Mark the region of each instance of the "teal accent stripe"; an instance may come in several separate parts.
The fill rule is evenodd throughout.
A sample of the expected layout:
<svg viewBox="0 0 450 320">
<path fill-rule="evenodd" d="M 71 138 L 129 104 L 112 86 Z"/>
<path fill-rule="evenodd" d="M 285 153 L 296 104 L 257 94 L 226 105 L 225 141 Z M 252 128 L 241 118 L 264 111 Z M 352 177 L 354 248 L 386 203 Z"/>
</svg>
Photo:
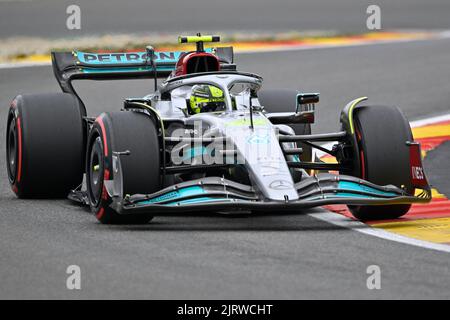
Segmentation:
<svg viewBox="0 0 450 320">
<path fill-rule="evenodd" d="M 178 198 L 188 197 L 193 196 L 201 195 L 205 193 L 205 192 L 202 187 L 198 186 L 191 186 L 193 187 L 188 187 L 177 190 L 172 191 L 154 198 L 143 201 L 138 203 L 139 204 L 152 204 L 165 201 L 171 200 L 175 200 Z"/>
<path fill-rule="evenodd" d="M 360 194 L 345 192 L 339 192 L 338 194 L 332 195 L 327 195 L 327 198 L 334 198 L 332 197 L 341 198 L 349 198 L 347 197 L 358 198 L 375 199 L 380 199 L 377 197 L 373 196 L 369 196 Z"/>
<path fill-rule="evenodd" d="M 341 192 L 337 194 L 332 194 L 330 193 L 325 195 L 325 198 L 328 199 L 347 198 L 352 198 L 371 199 L 381 199 L 378 197 L 374 196 L 370 196 L 359 194 L 347 192 Z M 309 200 L 320 200 L 325 199 L 321 196 L 317 196 L 315 197 L 306 199 Z"/>
<path fill-rule="evenodd" d="M 80 70 L 84 73 L 106 73 L 127 72 L 132 72 L 147 71 L 151 71 L 152 69 L 153 68 L 147 67 L 131 67 L 109 68 L 99 68 L 91 67 L 93 68 L 88 67 L 84 67 Z M 169 67 L 165 67 L 157 66 L 157 72 L 166 71 L 171 71 L 175 68 Z"/>
<path fill-rule="evenodd" d="M 380 197 L 396 197 L 401 195 L 393 192 L 387 192 L 379 190 L 374 188 L 349 181 L 340 181 L 338 184 L 338 188 L 342 190 L 346 190 L 347 191 L 342 191 L 335 194 L 331 193 L 328 193 L 325 195 L 326 199 L 341 198 L 349 198 L 372 199 L 380 199 Z M 362 192 L 371 193 L 374 195 L 367 195 L 356 193 L 351 192 L 353 191 L 357 191 Z M 323 199 L 322 196 L 316 196 L 307 200 L 314 200 Z"/>
<path fill-rule="evenodd" d="M 394 197 L 399 195 L 397 193 L 389 192 L 382 191 L 371 187 L 348 181 L 340 181 L 338 185 L 338 188 L 350 191 L 356 191 L 373 193 L 377 195 L 384 196 Z M 367 196 L 362 196 L 365 197 Z"/>
<path fill-rule="evenodd" d="M 233 199 L 222 198 L 202 197 L 200 198 L 189 199 L 178 201 L 176 201 L 165 204 L 164 205 L 174 205 L 181 204 L 179 205 L 188 204 L 204 203 L 225 202 L 231 202 L 232 200 Z"/>
</svg>

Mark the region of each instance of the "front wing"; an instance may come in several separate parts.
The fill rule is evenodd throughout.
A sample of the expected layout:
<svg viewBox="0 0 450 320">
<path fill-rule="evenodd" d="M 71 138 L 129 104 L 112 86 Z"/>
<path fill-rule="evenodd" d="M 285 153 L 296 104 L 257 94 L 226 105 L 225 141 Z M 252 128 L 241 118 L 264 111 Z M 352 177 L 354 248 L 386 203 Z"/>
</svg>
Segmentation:
<svg viewBox="0 0 450 320">
<path fill-rule="evenodd" d="M 428 187 L 419 191 L 414 195 L 409 194 L 404 190 L 392 185 L 380 186 L 361 179 L 350 176 L 323 173 L 305 179 L 295 185 L 300 199 L 294 200 L 276 201 L 264 199 L 253 187 L 241 184 L 219 177 L 210 177 L 181 183 L 164 189 L 158 192 L 147 195 L 127 195 L 123 198 L 112 195 L 111 207 L 121 214 L 140 213 L 150 213 L 154 215 L 172 215 L 177 213 L 223 211 L 228 212 L 251 211 L 266 213 L 280 212 L 333 204 L 358 205 L 388 205 L 418 203 L 425 203 L 431 200 L 431 191 Z M 112 186 L 106 189 L 111 190 Z"/>
</svg>

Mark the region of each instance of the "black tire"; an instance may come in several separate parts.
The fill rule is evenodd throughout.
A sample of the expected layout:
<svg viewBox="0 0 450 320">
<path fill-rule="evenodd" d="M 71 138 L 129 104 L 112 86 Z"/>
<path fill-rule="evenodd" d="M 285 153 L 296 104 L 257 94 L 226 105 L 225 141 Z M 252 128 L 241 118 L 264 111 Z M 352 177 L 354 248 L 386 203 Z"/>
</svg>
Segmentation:
<svg viewBox="0 0 450 320">
<path fill-rule="evenodd" d="M 297 104 L 297 99 L 298 91 L 290 89 L 265 89 L 258 92 L 258 98 L 261 104 L 267 112 L 294 112 Z M 293 128 L 296 135 L 306 135 L 311 134 L 311 124 L 293 124 L 289 126 Z M 308 162 L 312 162 L 312 148 L 306 145 L 302 145 L 303 153 L 300 157 L 301 161 Z"/>
<path fill-rule="evenodd" d="M 364 179 L 379 185 L 386 185 L 391 184 L 399 187 L 403 187 L 408 193 L 413 194 L 414 190 L 411 181 L 409 170 L 409 149 L 406 142 L 413 140 L 411 129 L 408 122 L 402 113 L 399 108 L 391 106 L 364 106 L 355 110 L 354 119 L 355 129 L 361 161 L 361 171 L 359 176 Z M 374 220 L 395 219 L 400 217 L 407 213 L 411 205 L 407 204 L 405 205 L 367 206 L 349 206 L 349 209 L 356 218 L 363 221 Z"/>
<path fill-rule="evenodd" d="M 82 183 L 84 168 L 83 127 L 82 108 L 75 96 L 65 93 L 52 93 L 48 94 L 18 95 L 12 102 L 9 110 L 7 126 L 6 147 L 7 168 L 9 181 L 13 190 L 19 198 L 57 198 L 66 197 L 70 190 L 74 189 Z"/>
<path fill-rule="evenodd" d="M 123 194 L 148 194 L 161 190 L 160 171 L 160 152 L 158 136 L 156 126 L 150 117 L 142 113 L 127 111 L 118 112 L 104 113 L 97 118 L 89 134 L 86 158 L 86 176 L 87 188 L 91 209 L 101 223 L 108 224 L 139 224 L 148 223 L 153 217 L 147 214 L 119 214 L 110 207 L 111 199 L 104 186 L 104 180 L 113 179 L 112 152 L 130 151 L 130 155 L 120 156 L 123 179 Z"/>
</svg>

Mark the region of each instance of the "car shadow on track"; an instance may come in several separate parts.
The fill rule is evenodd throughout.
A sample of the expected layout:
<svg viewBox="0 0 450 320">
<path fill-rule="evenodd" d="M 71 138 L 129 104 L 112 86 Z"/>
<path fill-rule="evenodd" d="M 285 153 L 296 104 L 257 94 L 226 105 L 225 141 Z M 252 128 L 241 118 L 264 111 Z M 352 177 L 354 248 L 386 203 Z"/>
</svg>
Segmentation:
<svg viewBox="0 0 450 320">
<path fill-rule="evenodd" d="M 173 217 L 155 217 L 150 223 L 143 225 L 103 225 L 97 224 L 95 228 L 110 231 L 114 230 L 119 231 L 139 232 L 146 231 L 152 232 L 165 231 L 212 231 L 216 232 L 221 231 L 264 231 L 262 232 L 279 231 L 285 232 L 288 231 L 331 231 L 340 231 L 344 228 L 318 220 L 309 216 L 304 213 L 300 214 L 296 213 L 281 213 L 269 215 L 251 214 L 253 215 L 222 215 L 215 213 L 211 213 L 206 215 L 198 216 L 189 215 Z M 310 210 L 306 213 L 318 212 L 318 210 Z"/>
</svg>

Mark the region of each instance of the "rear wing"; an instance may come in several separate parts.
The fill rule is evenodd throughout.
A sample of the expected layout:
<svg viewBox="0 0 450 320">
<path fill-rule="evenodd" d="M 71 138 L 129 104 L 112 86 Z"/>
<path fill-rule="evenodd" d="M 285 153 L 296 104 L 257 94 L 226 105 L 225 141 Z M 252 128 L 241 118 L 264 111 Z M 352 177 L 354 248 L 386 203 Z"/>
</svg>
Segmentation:
<svg viewBox="0 0 450 320">
<path fill-rule="evenodd" d="M 77 79 L 104 80 L 139 79 L 140 78 L 161 78 L 168 77 L 175 68 L 177 62 L 182 55 L 186 53 L 182 51 L 160 52 L 154 52 L 153 63 L 153 67 L 146 52 L 97 53 L 88 53 L 77 51 L 71 52 L 51 52 L 53 70 L 56 78 L 62 90 L 69 93 L 75 93 L 71 81 Z M 204 51 L 214 54 L 218 57 L 222 69 L 227 70 L 235 70 L 233 47 L 219 47 L 217 48 L 209 48 Z"/>
</svg>

